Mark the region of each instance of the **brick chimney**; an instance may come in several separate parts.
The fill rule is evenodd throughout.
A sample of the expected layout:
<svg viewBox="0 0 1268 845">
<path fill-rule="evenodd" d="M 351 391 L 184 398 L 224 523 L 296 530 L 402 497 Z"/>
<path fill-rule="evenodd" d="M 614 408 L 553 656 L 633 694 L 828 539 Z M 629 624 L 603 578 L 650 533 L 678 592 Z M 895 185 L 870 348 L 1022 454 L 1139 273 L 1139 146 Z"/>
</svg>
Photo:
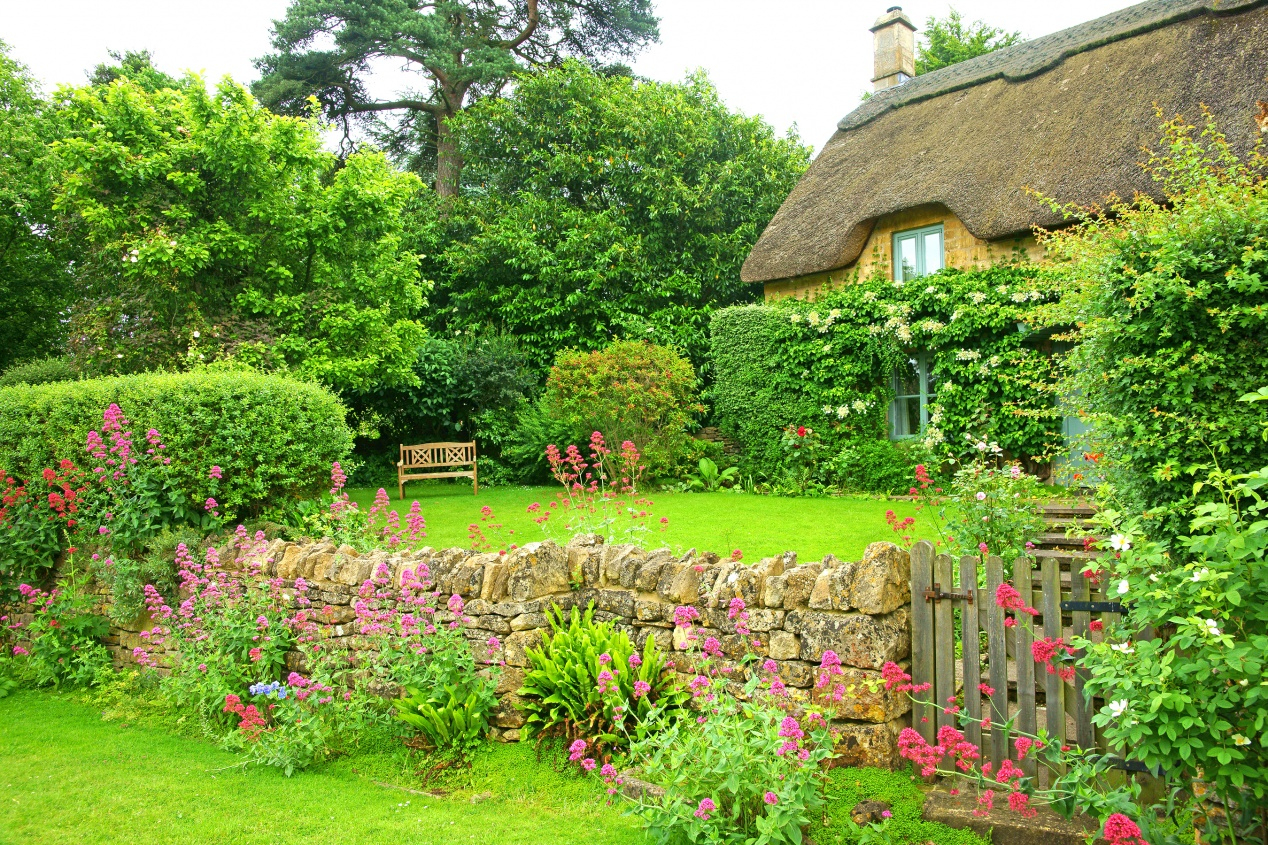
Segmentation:
<svg viewBox="0 0 1268 845">
<path fill-rule="evenodd" d="M 899 6 L 891 6 L 869 29 L 874 35 L 874 90 L 878 91 L 901 84 L 915 75 L 915 25 Z"/>
</svg>

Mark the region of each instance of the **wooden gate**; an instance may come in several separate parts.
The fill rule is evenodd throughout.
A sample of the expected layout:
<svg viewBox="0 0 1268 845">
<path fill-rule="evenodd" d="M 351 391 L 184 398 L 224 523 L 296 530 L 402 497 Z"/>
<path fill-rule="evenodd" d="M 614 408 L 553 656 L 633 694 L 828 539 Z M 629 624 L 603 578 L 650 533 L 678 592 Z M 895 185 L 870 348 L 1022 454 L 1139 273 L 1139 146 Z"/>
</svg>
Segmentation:
<svg viewBox="0 0 1268 845">
<path fill-rule="evenodd" d="M 1099 704 L 1085 696 L 1086 671 L 1077 668 L 1068 680 L 1035 662 L 1031 648 L 1036 637 L 1060 638 L 1067 644 L 1074 635 L 1095 639 L 1091 624 L 1095 615 L 1107 624 L 1117 618 L 1121 605 L 1107 600 L 1103 589 L 1081 573 L 1086 563 L 1101 553 L 1064 548 L 1042 548 L 1013 562 L 1010 582 L 1027 604 L 1038 611 L 1031 624 L 1005 625 L 1006 613 L 995 601 L 998 588 L 1005 580 L 1005 564 L 999 557 L 939 555 L 928 541 L 921 541 L 912 548 L 912 676 L 914 685 L 931 684 L 928 692 L 916 696 L 912 724 L 931 745 L 940 726 L 962 727 L 953 706 L 960 708 L 970 719 L 964 735 L 982 750 L 983 762 L 991 761 L 996 768 L 1006 759 L 1018 759 L 1013 741 L 1019 734 L 1034 735 L 1042 726 L 1056 742 L 1092 749 L 1098 747 L 1098 735 L 1091 718 Z M 1044 536 L 1050 545 L 1082 545 L 1055 533 Z M 1033 755 L 1019 764 L 1030 776 L 1037 774 Z M 1069 507 L 1063 510 L 1086 511 L 1091 509 Z"/>
</svg>

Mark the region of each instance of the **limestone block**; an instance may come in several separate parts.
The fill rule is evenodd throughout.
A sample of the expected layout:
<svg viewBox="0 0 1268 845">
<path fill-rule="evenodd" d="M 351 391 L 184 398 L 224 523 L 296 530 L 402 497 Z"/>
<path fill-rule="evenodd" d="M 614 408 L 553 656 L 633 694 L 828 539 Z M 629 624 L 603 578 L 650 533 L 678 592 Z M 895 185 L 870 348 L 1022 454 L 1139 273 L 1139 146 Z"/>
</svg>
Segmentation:
<svg viewBox="0 0 1268 845">
<path fill-rule="evenodd" d="M 898 753 L 897 736 L 910 721 L 902 716 L 891 721 L 883 723 L 839 723 L 832 725 L 839 731 L 835 751 L 838 756 L 831 760 L 830 766 L 871 767 L 897 769 L 901 761 Z"/>
<path fill-rule="evenodd" d="M 302 555 L 301 547 L 293 543 L 286 546 L 277 565 L 277 577 L 290 581 L 297 577 L 298 571 L 298 564 Z"/>
<path fill-rule="evenodd" d="M 797 635 L 780 630 L 771 631 L 769 643 L 769 656 L 776 660 L 796 660 L 800 655 L 800 641 Z"/>
<path fill-rule="evenodd" d="M 812 611 L 789 611 L 785 623 L 785 629 L 801 635 L 802 642 L 801 655 L 803 660 L 819 662 L 825 650 L 833 650 L 844 664 L 861 668 L 880 669 L 886 661 L 896 661 L 908 656 L 910 652 L 910 628 L 909 611 L 905 607 L 885 616 L 874 617 L 856 613 L 843 614 Z"/>
<path fill-rule="evenodd" d="M 766 632 L 782 627 L 785 615 L 785 611 L 760 608 L 758 609 L 751 609 L 747 611 L 749 615 L 748 626 L 753 632 Z"/>
<path fill-rule="evenodd" d="M 666 564 L 665 560 L 653 556 L 639 563 L 635 573 L 633 587 L 641 592 L 654 592 L 657 588 L 661 573 Z"/>
<path fill-rule="evenodd" d="M 507 634 L 514 630 L 514 620 L 508 622 L 507 618 L 494 614 L 487 614 L 473 618 L 472 626 L 479 629 L 484 630 L 501 635 Z M 517 617 L 514 619 L 520 619 L 525 617 Z"/>
<path fill-rule="evenodd" d="M 871 543 L 867 548 L 862 562 L 857 565 L 849 595 L 850 606 L 868 614 L 887 614 L 910 602 L 910 561 L 908 553 L 897 545 L 887 542 Z"/>
<path fill-rule="evenodd" d="M 491 724 L 499 728 L 508 729 L 520 729 L 526 722 L 526 717 L 515 705 L 523 699 L 511 692 L 502 697 L 490 717 Z"/>
<path fill-rule="evenodd" d="M 641 622 L 660 621 L 663 617 L 664 607 L 659 601 L 638 599 L 634 603 L 634 618 Z"/>
<path fill-rule="evenodd" d="M 635 594 L 631 591 L 611 589 L 602 589 L 597 591 L 595 603 L 598 610 L 611 613 L 628 618 L 633 618 L 635 614 Z"/>
<path fill-rule="evenodd" d="M 508 635 L 504 643 L 505 659 L 508 665 L 518 667 L 525 667 L 529 665 L 526 652 L 529 648 L 535 648 L 540 645 L 542 634 L 540 628 L 514 632 Z"/>
<path fill-rule="evenodd" d="M 475 598 L 465 603 L 465 614 L 473 617 L 486 615 L 492 613 L 492 606 L 490 602 L 479 598 Z"/>
<path fill-rule="evenodd" d="M 518 667 L 506 666 L 502 670 L 498 678 L 498 682 L 495 689 L 495 694 L 500 696 L 509 693 L 513 693 L 518 691 L 522 687 L 525 675 L 524 669 Z"/>
<path fill-rule="evenodd" d="M 782 574 L 768 577 L 764 582 L 763 595 L 763 605 L 769 608 L 778 608 L 783 606 L 785 597 L 785 590 L 787 579 L 786 575 Z"/>
<path fill-rule="evenodd" d="M 784 600 L 783 605 L 786 609 L 793 609 L 807 606 L 811 594 L 817 579 L 823 568 L 823 563 L 815 562 L 801 565 L 785 572 Z"/>
<path fill-rule="evenodd" d="M 843 667 L 842 674 L 834 677 L 826 691 L 827 695 L 820 695 L 816 699 L 832 718 L 871 722 L 887 722 L 911 712 L 911 702 L 908 695 L 894 690 L 886 691 L 881 682 L 881 675 L 878 671 Z M 843 691 L 843 698 L 839 702 L 831 700 L 832 694 L 839 685 Z"/>
<path fill-rule="evenodd" d="M 632 588 L 634 568 L 630 568 L 631 559 L 639 560 L 646 557 L 642 550 L 631 544 L 603 546 L 601 554 L 603 581 L 608 586 L 620 585 L 627 588 Z M 629 583 L 622 582 L 623 573 L 629 568 Z"/>
<path fill-rule="evenodd" d="M 567 592 L 570 588 L 567 557 L 564 549 L 551 541 L 532 543 L 513 551 L 507 556 L 508 574 L 508 590 L 511 600 L 526 601 L 554 593 Z"/>
<path fill-rule="evenodd" d="M 508 592 L 508 586 L 509 568 L 504 558 L 500 560 L 487 564 L 484 569 L 484 578 L 480 592 L 480 598 L 492 603 L 496 603 L 506 599 Z"/>
<path fill-rule="evenodd" d="M 502 616 L 509 617 L 517 616 L 524 613 L 529 613 L 541 611 L 544 605 L 543 601 L 537 600 L 535 601 L 503 601 L 495 603 L 490 608 L 491 612 Z"/>
<path fill-rule="evenodd" d="M 512 618 L 509 623 L 509 629 L 513 631 L 523 631 L 537 629 L 545 629 L 549 627 L 549 621 L 545 613 L 526 613 Z"/>
</svg>

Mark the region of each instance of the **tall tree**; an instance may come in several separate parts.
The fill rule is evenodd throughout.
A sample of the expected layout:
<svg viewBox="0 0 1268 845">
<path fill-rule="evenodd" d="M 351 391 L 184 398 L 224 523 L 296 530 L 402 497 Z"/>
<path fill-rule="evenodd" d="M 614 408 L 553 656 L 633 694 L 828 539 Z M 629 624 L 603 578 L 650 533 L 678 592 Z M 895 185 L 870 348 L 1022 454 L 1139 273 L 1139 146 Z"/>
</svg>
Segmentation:
<svg viewBox="0 0 1268 845">
<path fill-rule="evenodd" d="M 391 149 L 409 151 L 420 163 L 431 159 L 419 146 L 435 147 L 435 187 L 441 198 L 457 195 L 463 162 L 453 135 L 451 120 L 471 103 L 502 90 L 513 74 L 524 67 L 556 65 L 569 56 L 595 61 L 615 56 L 628 56 L 658 37 L 658 19 L 653 15 L 651 0 L 294 0 L 285 17 L 273 24 L 274 53 L 256 61 L 262 77 L 253 90 L 273 110 L 294 114 L 305 112 L 308 97 L 315 96 L 328 117 L 342 125 L 347 143 L 355 121 L 363 123 Z M 421 87 L 406 83 L 386 98 L 372 95 L 368 77 L 389 62 L 423 83 Z"/>
<path fill-rule="evenodd" d="M 436 319 L 445 333 L 491 326 L 513 335 L 542 367 L 562 348 L 601 349 L 614 336 L 649 340 L 687 352 L 698 366 L 703 364 L 711 310 L 760 297 L 759 287 L 740 283 L 739 268 L 755 240 L 806 169 L 811 151 L 794 137 L 779 138 L 762 119 L 730 112 L 707 79 L 699 74 L 678 85 L 599 73 L 581 62 L 568 62 L 557 69 L 521 74 L 511 95 L 480 102 L 456 120 L 462 151 L 469 157 L 470 196 L 454 204 L 448 234 L 416 249 L 430 255 L 430 276 L 437 279 Z"/>
<path fill-rule="evenodd" d="M 0 370 L 19 360 L 55 353 L 60 348 L 63 332 L 62 316 L 69 298 L 69 263 L 59 255 L 58 244 L 48 235 L 51 195 L 46 163 L 47 145 L 57 130 L 28 72 L 9 56 L 7 47 L 0 41 L 0 304 Z"/>
<path fill-rule="evenodd" d="M 946 18 L 929 17 L 922 39 L 917 49 L 916 74 L 920 75 L 1013 45 L 1022 41 L 1020 32 L 1008 32 L 980 21 L 966 24 L 955 9 L 951 8 Z"/>
</svg>

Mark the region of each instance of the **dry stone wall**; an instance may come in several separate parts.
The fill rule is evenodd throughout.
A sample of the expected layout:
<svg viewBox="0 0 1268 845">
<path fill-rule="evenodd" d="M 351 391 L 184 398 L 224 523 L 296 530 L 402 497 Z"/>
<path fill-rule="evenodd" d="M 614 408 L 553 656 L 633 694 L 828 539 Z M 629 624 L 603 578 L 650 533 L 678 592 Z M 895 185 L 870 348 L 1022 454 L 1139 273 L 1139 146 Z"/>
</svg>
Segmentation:
<svg viewBox="0 0 1268 845">
<path fill-rule="evenodd" d="M 456 548 L 389 555 L 383 552 L 359 554 L 351 547 L 274 541 L 263 554 L 262 574 L 289 582 L 305 578 L 313 604 L 333 607 L 325 635 L 336 639 L 351 637 L 358 588 L 375 573 L 386 573 L 398 585 L 404 571 L 425 563 L 442 595 L 462 595 L 474 653 L 487 662 L 504 662 L 494 734 L 502 740 L 517 740 L 524 720 L 515 705 L 527 662 L 526 651 L 540 643 L 550 608 L 596 607 L 595 617 L 626 631 L 640 648 L 650 636 L 662 650 L 675 655 L 675 670 L 687 677 L 694 673 L 681 630 L 674 629 L 673 614 L 678 606 L 693 606 L 699 614 L 698 635 L 716 637 L 736 673 L 747 649 L 777 662 L 782 681 L 797 694 L 810 695 L 824 651 L 835 651 L 843 666 L 846 697 L 832 706 L 840 736 L 838 765 L 895 766 L 898 761 L 895 737 L 911 718 L 907 696 L 878 689 L 881 666 L 889 660 L 905 664 L 911 649 L 909 563 L 907 552 L 892 543 L 872 543 L 860 561 L 845 562 L 832 557 L 799 565 L 793 552 L 750 564 L 721 560 L 714 554 L 675 555 L 668 549 L 646 550 L 633 545 L 610 545 L 593 536 L 577 538 L 565 548 L 551 542 L 531 543 L 503 555 Z M 131 649 L 145 645 L 143 622 L 112 631 L 112 647 L 121 663 L 131 660 Z M 735 596 L 745 601 L 751 635 L 740 637 L 726 611 Z M 489 656 L 485 644 L 491 634 L 500 640 L 501 648 Z"/>
</svg>

